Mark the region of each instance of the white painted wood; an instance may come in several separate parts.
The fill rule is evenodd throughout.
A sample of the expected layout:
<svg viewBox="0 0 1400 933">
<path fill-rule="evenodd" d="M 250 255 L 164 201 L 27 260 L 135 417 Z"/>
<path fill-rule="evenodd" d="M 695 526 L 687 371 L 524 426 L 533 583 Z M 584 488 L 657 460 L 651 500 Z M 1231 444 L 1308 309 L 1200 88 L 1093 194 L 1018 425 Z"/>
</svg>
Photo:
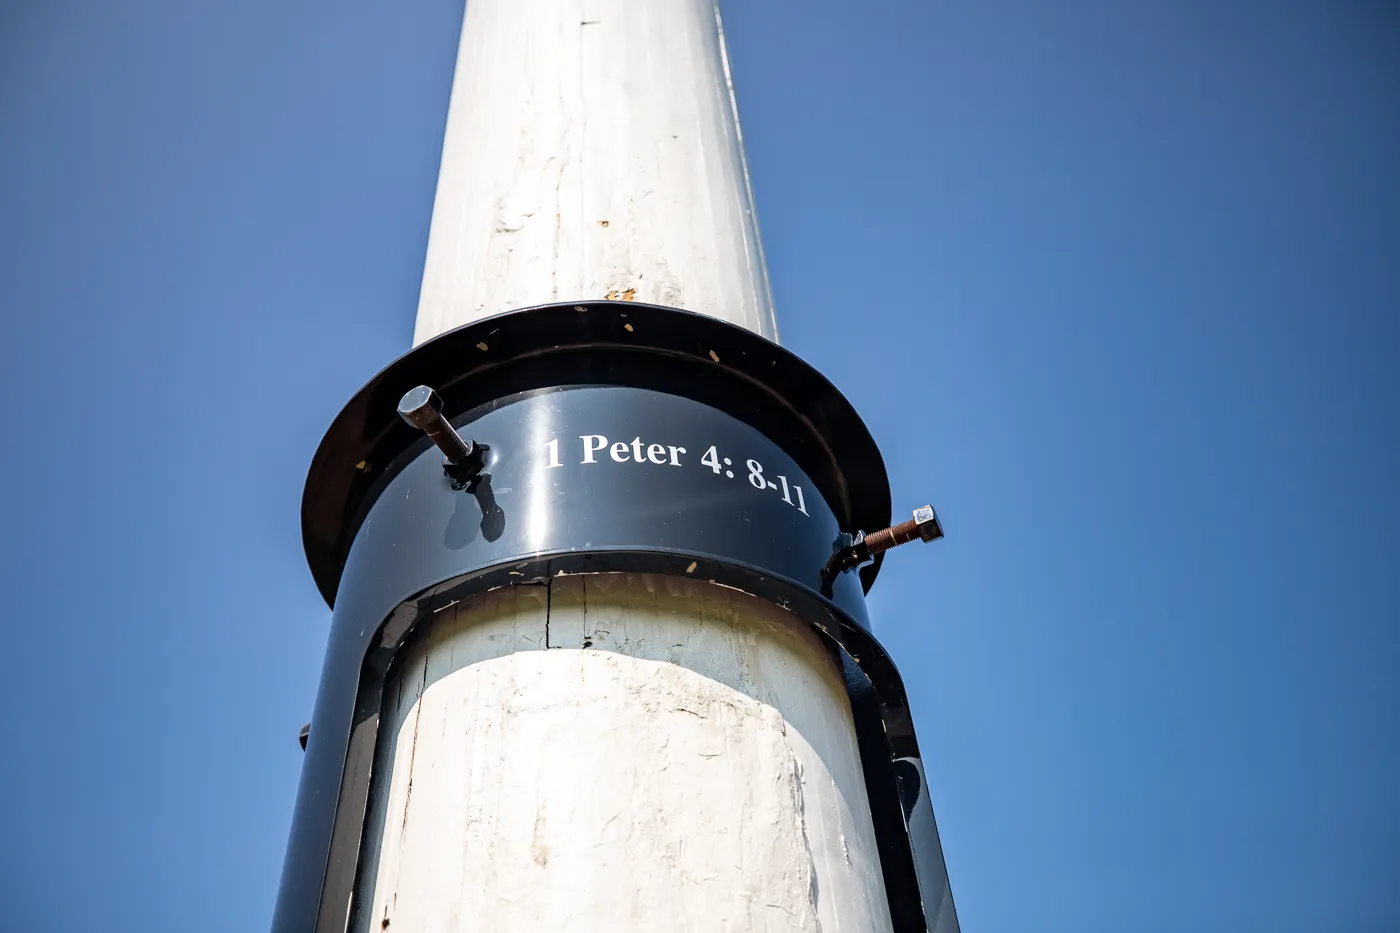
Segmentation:
<svg viewBox="0 0 1400 933">
<path fill-rule="evenodd" d="M 469 0 L 464 19 L 415 333 L 415 344 L 478 318 L 538 303 L 613 296 L 680 307 L 722 318 L 776 340 L 777 330 L 716 6 L 709 0 Z"/>
<path fill-rule="evenodd" d="M 362 932 L 508 930 L 514 933 L 705 931 L 887 932 L 891 926 L 848 701 L 837 666 L 822 640 L 783 610 L 748 595 L 699 581 L 639 575 L 591 575 L 494 591 L 452 608 L 413 636 L 395 666 L 381 722 L 354 929 Z M 716 6 L 710 0 L 470 0 L 464 23 L 415 335 L 416 343 L 483 316 L 543 302 L 607 297 L 654 302 L 711 314 L 777 339 Z"/>
<path fill-rule="evenodd" d="M 393 772 L 392 787 L 373 800 L 369 834 L 384 841 L 367 873 L 375 879 L 355 928 L 370 931 L 606 931 L 612 933 L 683 931 L 887 931 L 890 926 L 851 715 L 839 669 L 824 641 L 774 605 L 731 589 L 676 577 L 602 574 L 557 578 L 549 585 L 502 589 L 441 613 L 400 657 L 386 692 L 376 770 Z"/>
</svg>

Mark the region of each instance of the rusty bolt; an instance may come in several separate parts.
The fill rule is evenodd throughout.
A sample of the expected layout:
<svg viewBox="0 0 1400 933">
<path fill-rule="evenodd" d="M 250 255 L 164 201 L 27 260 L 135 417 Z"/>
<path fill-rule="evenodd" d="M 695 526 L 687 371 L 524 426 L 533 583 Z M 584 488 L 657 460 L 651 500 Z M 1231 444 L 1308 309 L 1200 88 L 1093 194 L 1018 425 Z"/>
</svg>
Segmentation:
<svg viewBox="0 0 1400 933">
<path fill-rule="evenodd" d="M 872 556 L 882 553 L 892 548 L 917 539 L 927 542 L 943 537 L 943 532 L 936 513 L 929 504 L 914 510 L 912 519 L 872 533 L 865 536 L 864 543 Z"/>
<path fill-rule="evenodd" d="M 398 413 L 407 423 L 424 431 L 439 449 L 449 464 L 462 463 L 473 455 L 473 441 L 462 439 L 441 414 L 442 401 L 434 390 L 426 386 L 418 386 L 405 394 L 399 402 Z"/>
<path fill-rule="evenodd" d="M 943 537 L 942 527 L 932 506 L 926 505 L 914 510 L 911 520 L 866 535 L 861 532 L 840 534 L 834 543 L 832 555 L 821 573 L 823 594 L 830 597 L 832 585 L 838 574 L 854 570 L 889 549 L 917 539 L 927 542 Z"/>
</svg>

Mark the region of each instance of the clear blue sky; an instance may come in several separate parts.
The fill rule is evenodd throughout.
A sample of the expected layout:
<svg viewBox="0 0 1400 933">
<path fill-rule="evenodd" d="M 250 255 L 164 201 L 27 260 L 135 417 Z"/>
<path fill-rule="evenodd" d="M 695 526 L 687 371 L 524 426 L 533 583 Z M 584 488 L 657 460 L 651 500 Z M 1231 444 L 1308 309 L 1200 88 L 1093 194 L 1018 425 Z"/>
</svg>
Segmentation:
<svg viewBox="0 0 1400 933">
<path fill-rule="evenodd" d="M 935 501 L 950 533 L 937 547 L 892 555 L 871 600 L 878 633 L 901 666 L 913 697 L 957 901 L 967 933 L 1042 931 L 1400 931 L 1400 7 L 1388 2 L 730 2 L 725 4 L 742 115 L 784 340 L 848 392 L 885 450 L 899 507 Z M 297 509 L 307 462 L 330 419 L 366 377 L 409 346 L 462 0 L 211 2 L 0 0 L 0 522 L 6 700 L 0 708 L 0 932 L 263 930 L 274 898 L 328 620 L 301 556 Z"/>
</svg>

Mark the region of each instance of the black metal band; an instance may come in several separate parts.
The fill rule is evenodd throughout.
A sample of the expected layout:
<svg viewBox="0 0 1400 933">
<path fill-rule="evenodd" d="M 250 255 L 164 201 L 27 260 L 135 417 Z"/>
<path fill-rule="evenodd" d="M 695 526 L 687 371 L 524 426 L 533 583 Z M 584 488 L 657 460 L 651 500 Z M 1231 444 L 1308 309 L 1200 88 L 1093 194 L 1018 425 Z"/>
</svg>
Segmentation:
<svg viewBox="0 0 1400 933">
<path fill-rule="evenodd" d="M 843 531 L 883 527 L 890 520 L 890 495 L 884 464 L 876 444 L 853 407 L 823 375 L 787 350 L 742 328 L 703 315 L 639 303 L 596 301 L 538 306 L 477 321 L 424 343 L 387 367 L 362 388 L 337 416 L 313 458 L 302 501 L 303 544 L 315 579 L 328 604 L 334 604 L 345 562 L 359 525 L 387 477 L 403 463 L 400 455 L 424 441 L 395 412 L 400 396 L 418 384 L 433 386 L 444 401 L 444 414 L 451 419 L 532 390 L 566 385 L 612 385 L 651 389 L 700 401 L 753 427 L 801 466 L 829 503 Z M 878 571 L 879 558 L 861 571 L 867 591 Z"/>
<path fill-rule="evenodd" d="M 868 630 L 831 603 L 806 588 L 762 572 L 715 559 L 673 552 L 621 551 L 544 554 L 440 581 L 394 607 L 388 615 L 347 598 L 337 608 L 311 730 L 272 933 L 343 932 L 359 865 L 384 681 L 394 657 L 414 629 L 450 604 L 502 586 L 543 584 L 563 573 L 660 573 L 714 581 L 762 597 L 791 611 L 794 624 L 810 624 L 839 648 L 847 663 L 843 671 L 855 718 L 866 787 L 895 933 L 957 930 L 946 874 L 903 682 L 892 660 Z"/>
</svg>

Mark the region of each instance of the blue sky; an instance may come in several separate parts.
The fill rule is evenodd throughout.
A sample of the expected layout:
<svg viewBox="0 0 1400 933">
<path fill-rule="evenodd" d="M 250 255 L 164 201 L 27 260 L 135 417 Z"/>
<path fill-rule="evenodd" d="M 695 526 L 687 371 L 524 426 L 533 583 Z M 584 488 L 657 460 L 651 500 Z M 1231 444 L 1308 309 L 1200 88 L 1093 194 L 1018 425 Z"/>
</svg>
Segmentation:
<svg viewBox="0 0 1400 933">
<path fill-rule="evenodd" d="M 1400 928 L 1400 416 L 1400 13 L 1388 2 L 730 2 L 724 4 L 746 138 L 784 341 L 847 391 L 885 450 L 898 508 L 934 501 L 950 532 L 938 546 L 892 554 L 871 601 L 877 630 L 909 684 L 965 931 L 1392 931 Z M 295 731 L 309 715 L 329 618 L 301 558 L 297 509 L 306 467 L 325 426 L 361 382 L 409 345 L 461 9 L 460 0 L 200 3 L 0 0 L 0 477 L 8 699 L 0 709 L 0 930 L 262 930 L 270 917 L 301 759 Z"/>
</svg>

